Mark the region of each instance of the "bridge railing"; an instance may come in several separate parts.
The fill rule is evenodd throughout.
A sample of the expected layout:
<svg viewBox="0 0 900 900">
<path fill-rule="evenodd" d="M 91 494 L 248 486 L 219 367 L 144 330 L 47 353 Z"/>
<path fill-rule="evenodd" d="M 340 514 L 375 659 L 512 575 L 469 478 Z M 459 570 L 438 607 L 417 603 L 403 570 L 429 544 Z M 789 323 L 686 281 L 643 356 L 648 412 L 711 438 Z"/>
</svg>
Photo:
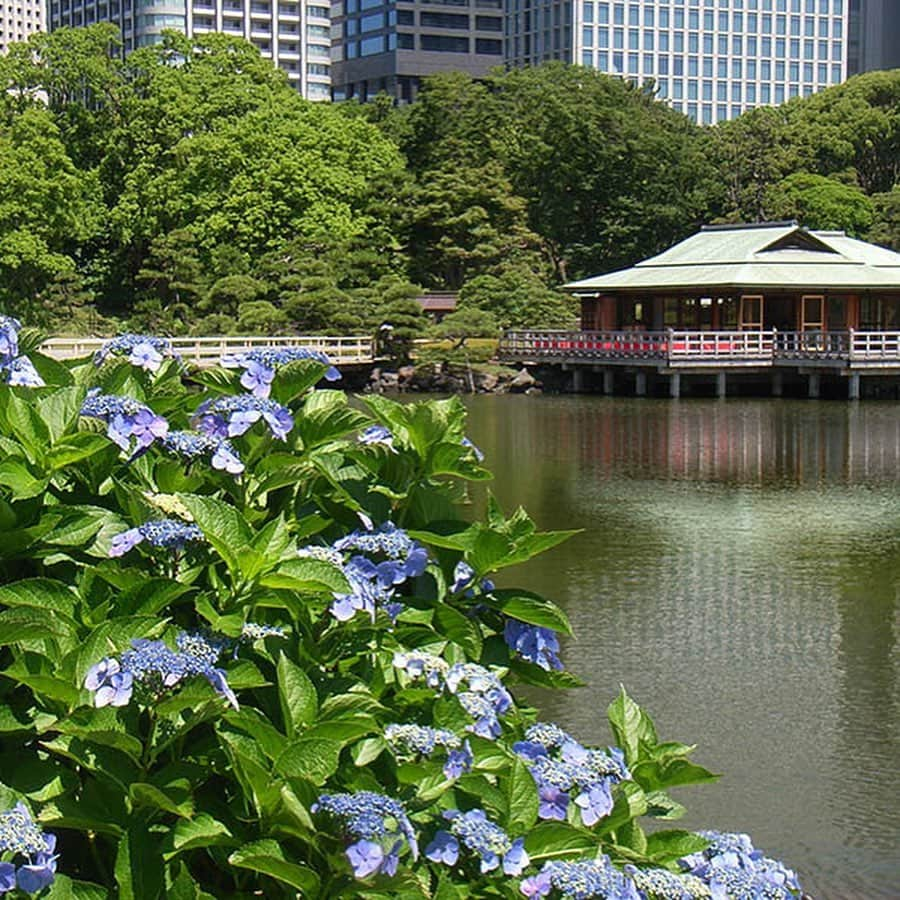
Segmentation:
<svg viewBox="0 0 900 900">
<path fill-rule="evenodd" d="M 224 337 L 175 337 L 170 339 L 173 349 L 184 360 L 200 366 L 216 365 L 222 355 L 245 352 L 257 348 L 307 347 L 325 352 L 335 365 L 373 362 L 375 355 L 374 339 L 367 336 L 338 337 L 314 335 L 310 336 L 280 336 L 276 337 L 256 336 Z M 105 338 L 51 338 L 41 346 L 41 352 L 57 359 L 71 359 L 91 355 L 103 346 Z"/>
<path fill-rule="evenodd" d="M 773 357 L 774 339 L 775 335 L 773 331 L 748 330 L 744 331 L 672 331 L 668 332 L 667 353 L 670 362 L 717 362 L 770 361 Z"/>
<path fill-rule="evenodd" d="M 849 336 L 849 358 L 852 363 L 875 364 L 886 362 L 896 364 L 900 359 L 900 332 L 892 331 L 852 331 Z"/>
</svg>

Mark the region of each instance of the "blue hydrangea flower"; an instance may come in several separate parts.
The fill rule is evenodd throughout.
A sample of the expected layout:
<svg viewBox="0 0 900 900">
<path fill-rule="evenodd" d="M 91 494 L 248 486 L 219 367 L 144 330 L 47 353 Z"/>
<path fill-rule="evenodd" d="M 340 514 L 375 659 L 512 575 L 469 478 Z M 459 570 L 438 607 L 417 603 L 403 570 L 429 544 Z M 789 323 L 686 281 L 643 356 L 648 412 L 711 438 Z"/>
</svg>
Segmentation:
<svg viewBox="0 0 900 900">
<path fill-rule="evenodd" d="M 207 634 L 182 632 L 175 638 L 179 649 L 173 650 L 161 640 L 136 639 L 132 641 L 132 648 L 121 655 L 121 660 L 106 657 L 88 670 L 84 686 L 94 694 L 94 705 L 98 707 L 107 705 L 124 706 L 129 702 L 138 683 L 149 694 L 158 697 L 195 675 L 204 677 L 217 693 L 237 710 L 239 701 L 228 683 L 225 671 L 217 666 L 219 656 L 228 646 L 227 639 L 217 639 Z"/>
<path fill-rule="evenodd" d="M 466 593 L 466 597 L 474 597 L 474 589 L 470 586 L 475 578 L 475 570 L 467 563 L 462 559 L 455 565 L 453 576 L 453 581 L 450 588 L 450 593 L 457 593 L 467 588 Z M 480 583 L 482 593 L 489 593 L 494 590 L 494 582 L 487 578 L 483 578 Z"/>
<path fill-rule="evenodd" d="M 328 366 L 324 376 L 327 381 L 335 381 L 341 378 L 340 372 L 332 365 L 329 357 L 322 351 L 304 347 L 286 347 L 284 348 L 261 348 L 235 354 L 226 354 L 221 357 L 221 365 L 231 368 L 241 368 L 245 370 L 241 378 L 241 384 L 255 396 L 261 398 L 267 398 L 271 391 L 271 385 L 279 368 L 295 360 L 312 359 Z"/>
<path fill-rule="evenodd" d="M 441 689 L 444 683 L 444 679 L 449 669 L 449 664 L 440 657 L 430 653 L 418 651 L 396 652 L 393 658 L 394 667 L 406 673 L 408 677 L 414 680 L 424 676 L 426 685 L 433 689 Z"/>
<path fill-rule="evenodd" d="M 608 857 L 603 856 L 598 859 L 574 861 L 553 860 L 546 863 L 537 874 L 523 880 L 520 886 L 521 893 L 527 897 L 546 897 L 555 889 L 561 897 L 571 900 L 642 900 L 635 883 L 612 865 Z"/>
<path fill-rule="evenodd" d="M 527 867 L 530 861 L 524 846 L 524 839 L 511 840 L 504 830 L 488 819 L 484 810 L 475 809 L 464 813 L 457 810 L 447 810 L 443 816 L 451 822 L 449 831 L 438 831 L 434 839 L 426 849 L 425 855 L 433 861 L 451 865 L 456 864 L 461 846 L 476 854 L 480 860 L 480 869 L 483 874 L 502 866 L 505 875 L 518 876 Z"/>
<path fill-rule="evenodd" d="M 504 629 L 504 638 L 509 648 L 527 660 L 536 664 L 547 671 L 563 669 L 563 665 L 558 656 L 560 645 L 557 633 L 549 628 L 527 624 L 516 619 L 507 618 Z"/>
<path fill-rule="evenodd" d="M 102 395 L 96 387 L 89 392 L 81 408 L 80 414 L 86 417 L 97 418 L 107 423 L 107 436 L 125 451 L 132 451 L 132 438 L 135 442 L 135 454 L 145 451 L 154 441 L 163 437 L 169 432 L 168 424 L 165 418 L 156 414 L 142 403 L 131 398 L 112 395 Z"/>
<path fill-rule="evenodd" d="M 418 844 L 415 831 L 401 802 L 383 795 L 368 791 L 361 791 L 351 794 L 327 794 L 320 796 L 311 809 L 313 813 L 320 812 L 329 814 L 339 820 L 347 837 L 352 841 L 345 851 L 356 878 L 364 878 L 379 872 L 389 876 L 395 874 L 403 842 L 408 846 L 413 859 L 418 859 Z"/>
<path fill-rule="evenodd" d="M 472 452 L 479 463 L 484 460 L 484 453 L 467 437 L 463 437 L 461 440 L 461 444 Z"/>
<path fill-rule="evenodd" d="M 385 426 L 377 424 L 366 427 L 358 436 L 358 442 L 365 445 L 382 445 L 394 451 L 394 437 L 390 430 Z"/>
<path fill-rule="evenodd" d="M 180 551 L 190 542 L 204 541 L 202 530 L 198 526 L 173 519 L 163 519 L 148 522 L 116 535 L 112 540 L 109 552 L 109 557 L 120 557 L 144 541 L 157 548 Z"/>
<path fill-rule="evenodd" d="M 287 408 L 273 401 L 248 394 L 249 395 L 228 396 L 206 401 L 197 409 L 194 418 L 194 423 L 197 430 L 204 434 L 221 438 L 228 438 L 242 435 L 255 423 L 261 419 L 267 424 L 274 437 L 285 441 L 294 424 L 293 417 Z"/>
<path fill-rule="evenodd" d="M 654 900 L 709 900 L 712 896 L 709 886 L 694 876 L 686 874 L 677 874 L 664 869 L 639 869 L 632 865 L 626 865 L 623 872 L 634 882 L 642 896 L 650 897 Z"/>
<path fill-rule="evenodd" d="M 471 770 L 473 759 L 470 743 L 455 735 L 452 731 L 414 724 L 398 724 L 394 723 L 386 726 L 384 734 L 387 742 L 396 755 L 402 755 L 430 757 L 439 747 L 447 751 L 446 759 L 443 769 L 445 777 L 452 780 Z"/>
<path fill-rule="evenodd" d="M 243 625 L 240 640 L 247 642 L 251 642 L 271 637 L 285 638 L 285 634 L 284 629 L 278 626 L 272 626 L 258 623 L 248 622 Z"/>
<path fill-rule="evenodd" d="M 613 806 L 612 787 L 620 781 L 630 778 L 622 753 L 617 747 L 605 751 L 584 747 L 557 725 L 549 723 L 537 723 L 526 730 L 525 741 L 515 743 L 513 749 L 527 765 L 537 786 L 539 799 L 539 818 L 564 821 L 568 814 L 571 799 L 584 825 L 589 828 L 609 814 Z"/>
<path fill-rule="evenodd" d="M 17 319 L 13 317 L 5 315 L 0 315 L 0 361 L 9 360 L 18 356 L 19 352 L 18 335 L 22 327 L 21 322 Z"/>
<path fill-rule="evenodd" d="M 43 833 L 33 819 L 29 809 L 20 801 L 11 809 L 0 813 L 0 854 L 7 855 L 12 859 L 0 863 L 0 894 L 17 888 L 26 893 L 37 893 L 50 885 L 54 880 L 57 866 L 56 835 Z"/>
<path fill-rule="evenodd" d="M 5 366 L 7 383 L 12 386 L 41 387 L 46 384 L 29 358 L 25 356 L 20 356 L 11 359 Z M 0 362 L 0 372 L 4 367 Z"/>
<path fill-rule="evenodd" d="M 226 439 L 197 432 L 183 431 L 170 431 L 162 438 L 160 443 L 166 450 L 180 455 L 191 461 L 201 457 L 208 457 L 213 468 L 234 475 L 242 474 L 245 467 L 233 445 Z"/>
<path fill-rule="evenodd" d="M 749 836 L 745 834 L 710 831 L 700 831 L 700 835 L 710 841 L 710 845 L 704 850 L 679 860 L 680 865 L 692 875 L 700 879 L 708 885 L 714 900 L 729 900 L 733 897 L 766 900 L 786 900 L 799 896 L 802 891 L 797 875 L 778 861 L 768 858 L 754 847 Z"/>
<path fill-rule="evenodd" d="M 154 373 L 158 371 L 165 357 L 177 357 L 172 348 L 171 341 L 165 338 L 146 335 L 130 334 L 122 334 L 106 342 L 94 355 L 94 364 L 100 367 L 110 356 L 126 357 L 132 365 Z"/>
</svg>

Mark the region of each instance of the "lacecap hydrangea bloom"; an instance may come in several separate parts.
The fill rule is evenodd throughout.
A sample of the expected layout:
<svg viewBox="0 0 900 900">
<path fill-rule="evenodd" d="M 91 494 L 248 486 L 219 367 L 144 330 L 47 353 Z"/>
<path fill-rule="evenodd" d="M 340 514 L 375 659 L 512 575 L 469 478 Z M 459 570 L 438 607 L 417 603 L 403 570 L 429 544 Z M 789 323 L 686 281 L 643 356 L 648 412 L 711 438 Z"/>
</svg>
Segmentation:
<svg viewBox="0 0 900 900">
<path fill-rule="evenodd" d="M 101 394 L 98 388 L 90 390 L 79 412 L 82 416 L 100 419 L 107 423 L 107 436 L 125 451 L 133 451 L 137 454 L 145 450 L 155 441 L 163 437 L 168 433 L 169 427 L 165 418 L 156 414 L 148 407 L 132 398 Z"/>
<path fill-rule="evenodd" d="M 749 836 L 745 834 L 710 831 L 700 831 L 700 835 L 710 841 L 710 845 L 704 850 L 683 858 L 679 862 L 683 868 L 709 885 L 712 900 L 727 900 L 749 898 L 753 900 L 787 900 L 801 896 L 802 890 L 797 875 L 778 861 L 767 857 L 754 847 Z"/>
<path fill-rule="evenodd" d="M 22 326 L 18 319 L 10 316 L 0 315 L 0 375 L 10 386 L 42 387 L 45 383 L 28 357 L 19 354 L 18 334 Z"/>
<path fill-rule="evenodd" d="M 173 519 L 163 519 L 148 522 L 119 534 L 112 538 L 109 554 L 110 557 L 120 557 L 144 541 L 156 548 L 180 552 L 189 542 L 199 542 L 204 540 L 204 535 L 198 526 Z"/>
<path fill-rule="evenodd" d="M 526 731 L 525 740 L 514 744 L 513 749 L 525 761 L 537 785 L 539 801 L 539 817 L 543 819 L 566 821 L 572 801 L 583 825 L 590 827 L 609 814 L 613 807 L 612 786 L 631 777 L 619 748 L 610 748 L 606 751 L 586 748 L 555 724 L 538 723 Z"/>
<path fill-rule="evenodd" d="M 341 822 L 345 836 L 350 842 L 345 851 L 355 877 L 359 879 L 378 873 L 390 876 L 396 873 L 401 852 L 405 843 L 414 859 L 418 859 L 418 844 L 415 831 L 401 802 L 383 795 L 369 791 L 350 793 L 321 795 L 311 808 L 313 813 L 320 812 L 329 814 Z"/>
<path fill-rule="evenodd" d="M 396 756 L 412 756 L 431 757 L 439 747 L 447 753 L 443 769 L 446 779 L 455 779 L 470 771 L 473 763 L 473 756 L 470 744 L 449 730 L 414 724 L 390 724 L 385 727 L 384 737 Z"/>
<path fill-rule="evenodd" d="M 646 897 L 652 900 L 709 900 L 712 896 L 709 886 L 697 877 L 689 874 L 677 874 L 664 869 L 639 869 L 632 865 L 625 865 L 624 872 L 636 885 L 642 898 Z"/>
<path fill-rule="evenodd" d="M 159 441 L 162 447 L 191 461 L 201 457 L 208 457 L 212 468 L 235 475 L 241 474 L 245 469 L 244 463 L 231 443 L 225 438 L 197 432 L 183 431 L 170 431 Z"/>
<path fill-rule="evenodd" d="M 466 728 L 482 738 L 493 739 L 499 736 L 502 730 L 499 720 L 513 705 L 511 696 L 495 673 L 476 663 L 460 663 L 449 666 L 440 658 L 426 652 L 395 653 L 393 665 L 414 680 L 424 676 L 428 685 L 439 690 L 445 690 L 456 697 L 462 707 L 474 721 Z"/>
<path fill-rule="evenodd" d="M 33 819 L 29 810 L 22 802 L 18 802 L 13 808 L 0 813 L 0 860 L 0 894 L 18 889 L 29 894 L 37 893 L 53 883 L 57 867 L 56 840 L 55 835 L 43 832 Z"/>
<path fill-rule="evenodd" d="M 181 632 L 176 639 L 178 649 L 174 650 L 161 640 L 133 639 L 131 649 L 122 654 L 121 660 L 109 657 L 103 659 L 88 670 L 84 684 L 85 688 L 93 693 L 95 707 L 129 705 L 136 687 L 140 686 L 148 697 L 157 699 L 191 677 L 203 676 L 217 693 L 238 709 L 237 698 L 228 684 L 225 671 L 217 666 L 219 658 L 228 645 L 227 640 L 219 641 L 205 634 Z"/>
<path fill-rule="evenodd" d="M 548 897 L 555 891 L 554 896 L 570 900 L 644 900 L 635 883 L 622 872 L 613 866 L 608 857 L 603 856 L 595 860 L 565 861 L 553 860 L 545 863 L 538 873 L 523 880 L 520 886 L 521 893 L 527 898 Z"/>
<path fill-rule="evenodd" d="M 105 342 L 101 348 L 94 354 L 94 365 L 101 366 L 110 356 L 126 357 L 132 365 L 154 373 L 158 371 L 165 357 L 178 358 L 172 347 L 171 341 L 165 338 L 147 335 L 129 334 L 120 335 Z"/>
<path fill-rule="evenodd" d="M 242 435 L 259 420 L 264 420 L 274 437 L 284 441 L 293 427 L 294 421 L 289 409 L 271 400 L 247 394 L 236 396 L 228 396 L 206 401 L 199 406 L 194 416 L 194 426 L 200 433 L 219 438 L 229 438 Z"/>
<path fill-rule="evenodd" d="M 240 380 L 241 385 L 257 397 L 266 398 L 270 395 L 272 383 L 279 368 L 297 360 L 311 359 L 327 366 L 324 376 L 327 381 L 335 381 L 341 378 L 340 372 L 332 365 L 329 356 L 322 351 L 305 347 L 287 347 L 283 348 L 259 348 L 240 353 L 223 355 L 220 362 L 223 366 L 231 368 L 243 368 L 244 372 Z"/>
<path fill-rule="evenodd" d="M 322 559 L 340 567 L 351 586 L 350 593 L 337 593 L 330 608 L 332 615 L 340 621 L 349 621 L 360 611 L 374 619 L 378 610 L 382 609 L 393 621 L 402 609 L 402 604 L 396 599 L 396 589 L 408 580 L 423 574 L 428 562 L 427 550 L 389 521 L 377 529 L 355 531 L 337 540 L 329 547 L 306 547 L 298 551 L 300 556 Z"/>
<path fill-rule="evenodd" d="M 450 823 L 449 830 L 439 830 L 425 851 L 425 856 L 434 861 L 454 867 L 458 861 L 462 847 L 479 857 L 481 874 L 487 873 L 501 866 L 505 875 L 518 876 L 529 864 L 530 860 L 524 846 L 524 838 L 511 839 L 501 827 L 489 820 L 483 809 L 474 809 L 464 813 L 457 810 L 447 810 L 442 814 Z"/>
</svg>

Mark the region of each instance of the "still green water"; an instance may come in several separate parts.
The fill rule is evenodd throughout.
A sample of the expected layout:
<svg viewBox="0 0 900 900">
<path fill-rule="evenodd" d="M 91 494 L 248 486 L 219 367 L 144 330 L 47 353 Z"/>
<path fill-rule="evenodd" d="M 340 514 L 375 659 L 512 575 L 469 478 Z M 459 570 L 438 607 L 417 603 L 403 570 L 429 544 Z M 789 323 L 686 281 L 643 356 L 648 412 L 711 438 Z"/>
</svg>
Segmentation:
<svg viewBox="0 0 900 900">
<path fill-rule="evenodd" d="M 816 898 L 900 898 L 900 792 L 896 766 L 900 740 L 900 650 L 898 640 L 900 581 L 900 405 L 774 401 L 681 401 L 588 397 L 478 397 L 469 401 L 469 433 L 497 475 L 492 488 L 506 509 L 523 504 L 543 529 L 581 528 L 582 534 L 517 571 L 514 582 L 552 597 L 567 610 L 577 637 L 564 646 L 565 664 L 588 683 L 583 690 L 535 698 L 542 711 L 588 743 L 609 743 L 604 709 L 622 684 L 655 718 L 661 737 L 699 744 L 694 759 L 725 776 L 718 784 L 678 789 L 673 793 L 689 807 L 686 827 L 748 831 L 758 847 L 799 870 L 806 890 Z"/>
</svg>

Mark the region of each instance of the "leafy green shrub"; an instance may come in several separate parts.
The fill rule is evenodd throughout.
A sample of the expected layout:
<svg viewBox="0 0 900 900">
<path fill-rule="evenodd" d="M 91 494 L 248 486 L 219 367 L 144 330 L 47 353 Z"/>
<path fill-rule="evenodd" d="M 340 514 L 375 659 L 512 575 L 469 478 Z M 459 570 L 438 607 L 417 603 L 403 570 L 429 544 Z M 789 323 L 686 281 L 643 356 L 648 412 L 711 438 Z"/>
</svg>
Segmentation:
<svg viewBox="0 0 900 900">
<path fill-rule="evenodd" d="M 464 409 L 456 399 L 406 405 L 373 396 L 359 412 L 341 391 L 313 388 L 332 371 L 317 354 L 266 350 L 224 360 L 230 367 L 186 371 L 165 340 L 124 335 L 95 357 L 64 366 L 34 352 L 25 367 L 15 319 L 0 319 L 0 811 L 0 891 L 82 898 L 345 897 L 439 898 L 541 896 L 616 897 L 797 896 L 794 875 L 755 854 L 746 836 L 642 829 L 642 816 L 664 824 L 684 812 L 669 790 L 716 777 L 688 759 L 692 746 L 658 740 L 651 719 L 623 692 L 608 709 L 617 748 L 587 749 L 520 701 L 519 686 L 569 687 L 577 681 L 561 669 L 559 635 L 570 630 L 562 610 L 528 590 L 494 587 L 491 576 L 558 545 L 569 533 L 541 533 L 521 509 L 507 517 L 491 499 L 483 521 L 467 522 L 459 515 L 466 484 L 490 478 L 464 431 Z"/>
</svg>

